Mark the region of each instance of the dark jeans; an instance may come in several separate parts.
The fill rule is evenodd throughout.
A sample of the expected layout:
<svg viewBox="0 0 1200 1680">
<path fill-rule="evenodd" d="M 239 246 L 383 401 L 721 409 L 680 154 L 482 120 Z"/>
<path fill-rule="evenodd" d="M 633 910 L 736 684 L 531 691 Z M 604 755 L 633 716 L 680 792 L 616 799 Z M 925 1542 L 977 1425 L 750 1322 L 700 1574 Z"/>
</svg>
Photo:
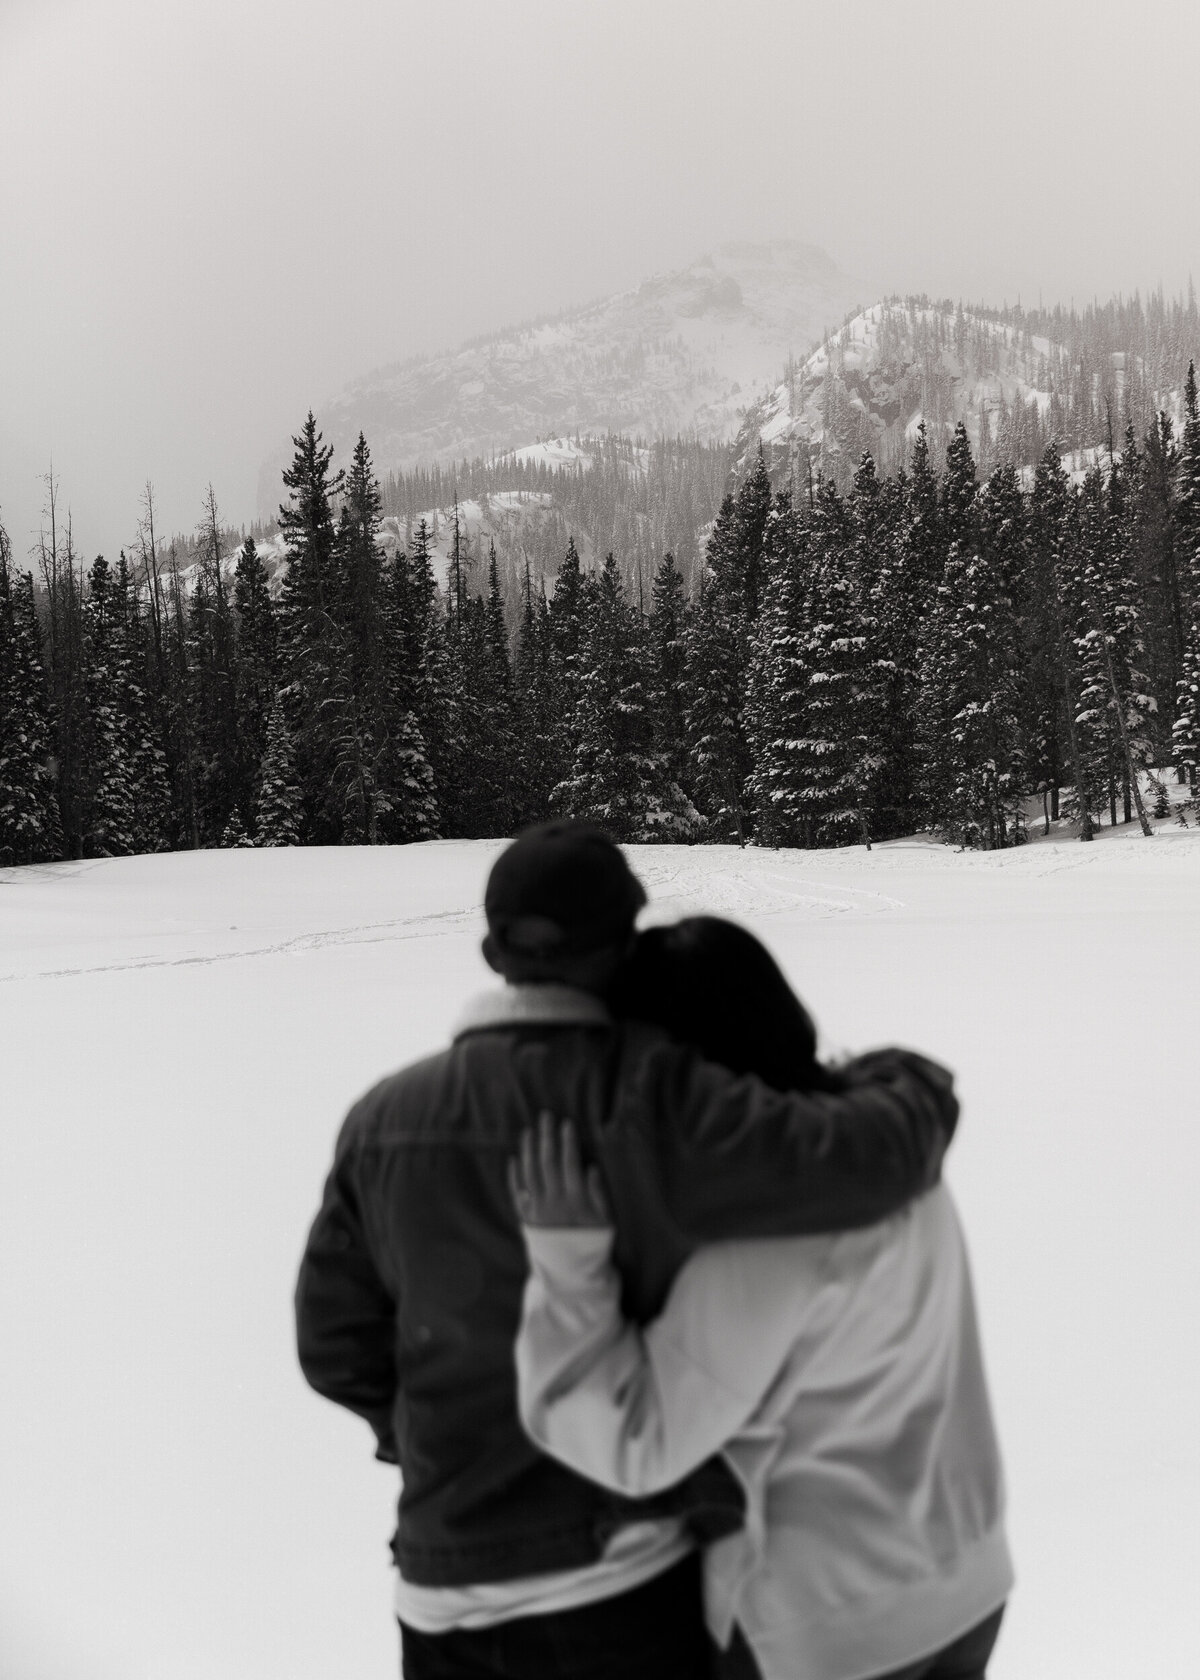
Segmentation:
<svg viewBox="0 0 1200 1680">
<path fill-rule="evenodd" d="M 633 1590 L 575 1609 L 519 1618 L 480 1630 L 454 1630 L 433 1636 L 401 1625 L 403 1680 L 567 1680 L 712 1680 L 714 1649 L 705 1631 L 699 1554 L 692 1554 L 674 1567 Z"/>
<path fill-rule="evenodd" d="M 908 1666 L 877 1676 L 874 1680 L 986 1680 L 986 1666 L 996 1641 L 1004 1611 L 1002 1607 L 941 1651 Z M 722 1680 L 759 1680 L 758 1668 L 741 1633 L 737 1629 L 731 1649 L 721 1657 L 719 1671 Z"/>
</svg>

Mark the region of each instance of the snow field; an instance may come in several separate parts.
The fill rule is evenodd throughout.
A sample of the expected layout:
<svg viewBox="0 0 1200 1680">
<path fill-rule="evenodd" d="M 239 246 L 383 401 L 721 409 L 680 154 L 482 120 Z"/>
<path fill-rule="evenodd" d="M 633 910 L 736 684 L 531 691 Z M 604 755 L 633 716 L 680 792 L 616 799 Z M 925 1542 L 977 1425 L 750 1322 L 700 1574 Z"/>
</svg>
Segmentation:
<svg viewBox="0 0 1200 1680">
<path fill-rule="evenodd" d="M 295 1368 L 289 1308 L 295 1268 L 344 1108 L 376 1076 L 444 1041 L 462 998 L 489 981 L 478 952 L 481 889 L 495 842 L 440 842 L 411 848 L 202 853 L 0 872 L 0 1035 L 6 1105 L 0 1136 L 0 1325 L 7 1381 L 0 1383 L 0 1674 L 9 1680 L 370 1680 L 397 1672 L 388 1563 L 395 1472 L 372 1462 L 367 1428 L 308 1392 Z M 1018 1587 L 993 1671 L 996 1680 L 1190 1680 L 1200 1669 L 1197 1614 L 1200 1364 L 1191 1327 L 1200 1275 L 1195 1206 L 1200 1140 L 1187 1066 L 1197 1018 L 1187 961 L 1200 933 L 1200 833 L 1168 827 L 1146 843 L 1133 827 L 1089 847 L 1057 836 L 1008 854 L 964 855 L 919 842 L 823 853 L 634 847 L 658 918 L 709 908 L 745 921 L 767 940 L 818 1017 L 828 1048 L 911 1042 L 957 1068 L 965 1113 L 949 1166 L 973 1257 L 991 1379 L 1009 1473 Z"/>
</svg>

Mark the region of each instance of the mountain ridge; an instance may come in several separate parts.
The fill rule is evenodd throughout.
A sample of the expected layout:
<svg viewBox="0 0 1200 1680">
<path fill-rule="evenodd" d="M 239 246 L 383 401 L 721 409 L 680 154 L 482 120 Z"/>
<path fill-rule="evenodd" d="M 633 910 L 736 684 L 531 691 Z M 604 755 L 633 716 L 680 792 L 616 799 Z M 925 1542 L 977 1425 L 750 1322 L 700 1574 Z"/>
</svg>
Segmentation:
<svg viewBox="0 0 1200 1680">
<path fill-rule="evenodd" d="M 682 269 L 651 275 L 638 286 L 468 340 L 455 349 L 390 362 L 351 382 L 318 410 L 320 427 L 339 455 L 348 455 L 360 430 L 367 438 L 378 473 L 511 452 L 543 438 L 616 433 L 631 437 L 694 435 L 708 441 L 734 437 L 750 404 L 773 386 L 792 357 L 805 354 L 871 292 L 817 246 L 794 240 L 725 243 Z M 269 514 L 278 500 L 279 470 L 288 457 L 281 451 L 262 466 L 259 487 L 260 510 Z"/>
</svg>

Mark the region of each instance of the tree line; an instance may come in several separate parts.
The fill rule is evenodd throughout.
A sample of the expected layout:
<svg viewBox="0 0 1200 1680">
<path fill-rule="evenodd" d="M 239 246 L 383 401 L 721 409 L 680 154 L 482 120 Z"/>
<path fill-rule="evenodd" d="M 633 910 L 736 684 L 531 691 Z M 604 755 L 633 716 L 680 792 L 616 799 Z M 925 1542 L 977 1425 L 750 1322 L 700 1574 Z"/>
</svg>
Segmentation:
<svg viewBox="0 0 1200 1680">
<path fill-rule="evenodd" d="M 210 488 L 189 581 L 155 540 L 152 503 L 137 553 L 84 567 L 52 530 L 39 581 L 18 571 L 0 530 L 0 863 L 20 863 L 203 846 L 394 843 L 428 838 L 501 836 L 555 813 L 596 819 L 623 841 L 734 841 L 786 846 L 846 845 L 928 830 L 961 845 L 1004 848 L 1024 839 L 1030 802 L 1040 799 L 1045 821 L 1071 816 L 1087 840 L 1098 821 L 1132 821 L 1150 765 L 1193 782 L 1200 757 L 1200 424 L 1194 368 L 1188 367 L 1181 434 L 1161 411 L 1140 439 L 1133 428 L 1076 484 L 1052 443 L 1032 471 L 1002 463 L 981 482 L 964 426 L 954 428 L 938 471 L 923 426 L 901 471 L 882 477 L 868 452 L 844 493 L 829 479 L 775 490 L 761 452 L 721 504 L 692 589 L 669 551 L 645 588 L 614 557 L 587 568 L 569 537 L 549 591 L 526 564 L 516 590 L 503 588 L 495 551 L 474 556 L 455 520 L 444 587 L 433 573 L 431 533 L 420 518 L 403 547 L 381 547 L 382 495 L 364 438 L 339 472 L 310 415 L 296 439 L 280 519 L 289 561 L 275 596 L 252 536 L 231 557 Z M 1167 791 L 1149 779 L 1161 815 Z"/>
</svg>

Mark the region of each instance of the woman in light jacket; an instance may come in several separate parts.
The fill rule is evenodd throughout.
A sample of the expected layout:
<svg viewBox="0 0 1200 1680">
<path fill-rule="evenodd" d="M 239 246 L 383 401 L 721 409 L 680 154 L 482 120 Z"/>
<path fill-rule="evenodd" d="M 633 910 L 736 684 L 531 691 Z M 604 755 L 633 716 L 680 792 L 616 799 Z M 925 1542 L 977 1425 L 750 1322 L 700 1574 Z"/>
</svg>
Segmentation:
<svg viewBox="0 0 1200 1680">
<path fill-rule="evenodd" d="M 710 1547 L 705 1560 L 707 1614 L 726 1680 L 982 1680 L 1013 1578 L 1003 1525 L 1003 1477 L 986 1387 L 966 1252 L 952 1200 L 942 1185 L 884 1223 L 849 1233 L 723 1243 L 699 1250 L 678 1275 L 661 1317 L 643 1329 L 624 1320 L 604 1189 L 595 1170 L 583 1170 L 573 1128 L 545 1117 L 513 1166 L 513 1191 L 532 1263 L 516 1354 L 524 1426 L 547 1452 L 599 1483 L 631 1496 L 657 1493 L 720 1451 L 746 1489 L 744 1529 Z M 615 1007 L 698 1045 L 710 1058 L 784 1088 L 830 1087 L 838 1076 L 817 1063 L 812 1022 L 767 951 L 746 931 L 712 917 L 642 933 Z"/>
</svg>

